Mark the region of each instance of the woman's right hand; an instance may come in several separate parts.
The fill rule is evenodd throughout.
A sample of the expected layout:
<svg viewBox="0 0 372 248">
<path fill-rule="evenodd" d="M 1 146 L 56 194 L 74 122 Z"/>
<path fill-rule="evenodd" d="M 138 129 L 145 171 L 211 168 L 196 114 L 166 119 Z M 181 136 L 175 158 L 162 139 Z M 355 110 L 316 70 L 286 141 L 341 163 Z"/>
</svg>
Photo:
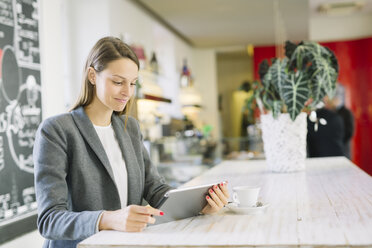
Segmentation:
<svg viewBox="0 0 372 248">
<path fill-rule="evenodd" d="M 114 230 L 126 232 L 140 232 L 149 224 L 155 224 L 155 218 L 151 216 L 160 216 L 165 214 L 163 212 L 150 206 L 131 205 L 126 208 L 114 211 L 104 211 L 102 215 L 101 219 L 99 223 L 99 230 Z"/>
</svg>

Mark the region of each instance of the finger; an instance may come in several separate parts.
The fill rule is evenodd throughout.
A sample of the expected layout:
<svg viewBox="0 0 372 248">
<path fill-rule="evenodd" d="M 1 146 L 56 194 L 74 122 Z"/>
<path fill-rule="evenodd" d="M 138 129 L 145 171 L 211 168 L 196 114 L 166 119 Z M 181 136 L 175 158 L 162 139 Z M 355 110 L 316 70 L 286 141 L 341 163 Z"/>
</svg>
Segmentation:
<svg viewBox="0 0 372 248">
<path fill-rule="evenodd" d="M 128 220 L 126 224 L 126 227 L 129 228 L 144 228 L 148 225 L 147 224 L 142 222 L 132 221 Z"/>
<path fill-rule="evenodd" d="M 147 223 L 135 221 L 129 220 L 126 223 L 126 229 L 142 229 L 146 227 L 147 225 Z"/>
<path fill-rule="evenodd" d="M 224 206 L 223 204 L 215 192 L 211 189 L 209 190 L 209 194 L 218 207 L 221 208 Z"/>
<path fill-rule="evenodd" d="M 227 182 L 221 182 L 219 186 L 224 195 L 225 195 L 226 199 L 229 199 L 230 196 L 227 185 Z"/>
<path fill-rule="evenodd" d="M 149 205 L 145 206 L 147 207 L 151 215 L 162 216 L 164 215 L 164 212 L 158 209 L 154 208 Z"/>
<path fill-rule="evenodd" d="M 218 210 L 219 208 L 216 203 L 212 200 L 210 196 L 208 196 L 207 194 L 206 199 L 208 203 L 211 207 L 213 209 Z"/>
<path fill-rule="evenodd" d="M 165 214 L 163 212 L 148 205 L 148 206 L 131 205 L 127 208 L 129 208 L 129 212 L 134 213 L 142 214 L 147 215 L 152 215 L 161 216 Z"/>
<path fill-rule="evenodd" d="M 221 190 L 218 186 L 214 186 L 214 191 L 219 198 L 223 204 L 223 205 L 227 205 L 228 202 L 227 199 Z"/>
<path fill-rule="evenodd" d="M 140 214 L 145 214 L 150 215 L 149 208 L 148 208 L 145 206 L 133 205 L 131 205 L 127 207 L 129 211 L 129 213 Z"/>
<path fill-rule="evenodd" d="M 147 223 L 154 224 L 155 222 L 155 218 L 151 217 L 151 215 L 145 214 L 133 213 L 128 216 L 128 220 L 135 221 L 143 223 Z"/>
</svg>

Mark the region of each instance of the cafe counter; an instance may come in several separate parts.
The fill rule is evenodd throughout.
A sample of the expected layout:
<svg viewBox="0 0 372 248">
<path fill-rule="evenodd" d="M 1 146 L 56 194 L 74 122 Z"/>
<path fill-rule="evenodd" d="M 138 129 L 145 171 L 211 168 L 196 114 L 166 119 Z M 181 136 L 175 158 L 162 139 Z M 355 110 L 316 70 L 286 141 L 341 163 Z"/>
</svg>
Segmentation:
<svg viewBox="0 0 372 248">
<path fill-rule="evenodd" d="M 372 247 L 372 178 L 347 159 L 343 157 L 319 158 L 307 159 L 305 171 L 293 173 L 273 173 L 266 170 L 265 161 L 252 160 L 242 161 L 225 161 L 185 184 L 183 187 L 219 182 L 227 180 L 230 189 L 235 186 L 246 185 L 261 185 L 259 201 L 269 206 L 262 213 L 241 215 L 237 214 L 226 207 L 217 214 L 199 216 L 178 221 L 151 226 L 140 233 L 127 233 L 112 231 L 102 231 L 81 242 L 77 247 L 81 248 L 126 247 L 140 246 L 145 247 L 284 247 Z"/>
</svg>

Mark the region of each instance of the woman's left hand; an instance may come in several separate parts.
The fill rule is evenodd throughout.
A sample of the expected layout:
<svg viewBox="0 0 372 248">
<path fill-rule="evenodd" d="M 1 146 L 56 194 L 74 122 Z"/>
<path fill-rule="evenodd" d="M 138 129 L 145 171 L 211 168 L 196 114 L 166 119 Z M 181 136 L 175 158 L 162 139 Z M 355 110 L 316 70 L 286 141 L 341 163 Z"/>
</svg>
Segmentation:
<svg viewBox="0 0 372 248">
<path fill-rule="evenodd" d="M 209 195 L 205 196 L 208 203 L 203 209 L 200 213 L 206 214 L 210 214 L 218 212 L 223 207 L 228 204 L 229 193 L 228 191 L 227 182 L 222 182 L 221 184 L 215 185 L 210 189 L 209 190 Z"/>
</svg>

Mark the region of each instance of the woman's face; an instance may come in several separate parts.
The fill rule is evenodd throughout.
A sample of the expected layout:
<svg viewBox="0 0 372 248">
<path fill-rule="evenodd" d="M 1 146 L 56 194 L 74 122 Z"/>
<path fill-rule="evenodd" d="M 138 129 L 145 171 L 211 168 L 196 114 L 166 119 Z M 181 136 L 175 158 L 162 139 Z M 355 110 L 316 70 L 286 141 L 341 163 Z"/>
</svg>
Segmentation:
<svg viewBox="0 0 372 248">
<path fill-rule="evenodd" d="M 124 108 L 129 100 L 135 92 L 136 83 L 138 76 L 138 68 L 136 64 L 131 60 L 127 58 L 123 58 L 110 62 L 104 70 L 96 74 L 95 83 L 95 96 L 104 106 L 113 111 L 122 112 Z"/>
</svg>

